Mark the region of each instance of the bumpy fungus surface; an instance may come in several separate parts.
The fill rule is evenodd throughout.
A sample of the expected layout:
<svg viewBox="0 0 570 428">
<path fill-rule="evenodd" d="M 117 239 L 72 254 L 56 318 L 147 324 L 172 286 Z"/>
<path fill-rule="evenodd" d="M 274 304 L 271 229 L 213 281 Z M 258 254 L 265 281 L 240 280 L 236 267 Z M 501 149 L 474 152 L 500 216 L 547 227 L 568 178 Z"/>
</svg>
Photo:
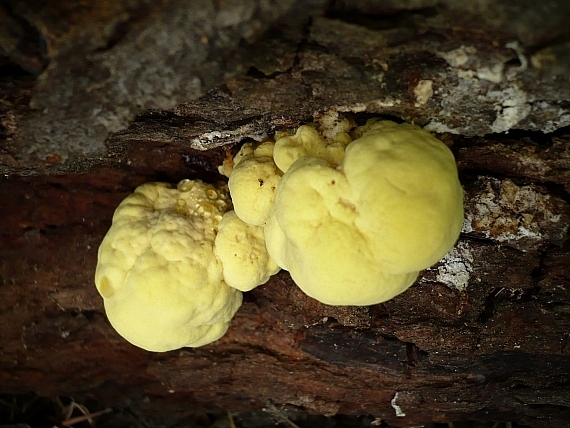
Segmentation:
<svg viewBox="0 0 570 428">
<path fill-rule="evenodd" d="M 106 312 L 110 322 L 120 335 L 136 346 L 152 351 L 166 351 L 186 346 L 193 347 L 201 346 L 216 340 L 224 335 L 233 316 L 241 304 L 241 293 L 224 282 L 222 264 L 213 251 L 218 225 L 227 209 L 231 207 L 227 190 L 198 181 L 183 180 L 175 189 L 164 183 L 148 183 L 139 187 L 121 203 L 115 212 L 112 225 L 100 246 L 95 277 L 96 286 L 103 298 Z"/>
<path fill-rule="evenodd" d="M 331 140 L 324 139 L 314 127 L 305 125 L 299 128 L 294 135 L 280 137 L 276 142 L 274 152 L 274 159 L 277 166 L 282 172 L 286 172 L 296 160 L 305 157 L 313 157 L 325 160 L 331 165 L 335 166 L 340 164 L 344 158 L 346 146 L 352 141 L 351 137 L 345 132 L 341 132 L 334 135 Z"/>
<path fill-rule="evenodd" d="M 273 159 L 274 143 L 266 142 L 256 147 L 248 143 L 244 145 L 233 161 L 233 169 L 229 177 L 229 186 L 235 211 L 239 218 L 250 225 L 263 226 L 266 220 L 273 201 L 277 185 L 283 173 L 277 167 Z"/>
<path fill-rule="evenodd" d="M 265 206 L 270 205 L 269 213 L 263 215 L 266 244 L 269 254 L 280 267 L 289 271 L 297 285 L 309 296 L 329 305 L 369 305 L 386 301 L 408 288 L 415 280 L 420 271 L 437 262 L 453 246 L 459 235 L 463 219 L 463 192 L 458 179 L 455 161 L 450 150 L 428 132 L 411 125 L 382 121 L 357 128 L 350 133 L 342 132 L 325 139 L 312 126 L 302 126 L 296 134 L 278 138 L 273 149 L 274 163 L 281 173 L 275 193 L 266 197 Z M 242 197 L 231 189 L 234 202 Z M 255 196 L 249 203 L 252 208 L 258 206 Z M 253 183 L 257 177 L 253 172 L 248 179 Z"/>
<path fill-rule="evenodd" d="M 117 207 L 111 228 L 100 246 L 95 280 L 111 324 L 128 341 L 147 350 L 165 351 L 186 346 L 196 347 L 215 341 L 225 333 L 231 319 L 241 304 L 241 293 L 265 282 L 281 268 L 288 270 L 298 286 L 309 296 L 329 305 L 370 305 L 390 299 L 410 286 L 421 270 L 435 263 L 452 247 L 459 235 L 463 219 L 463 193 L 452 153 L 442 142 L 418 127 L 383 120 L 346 132 L 348 124 L 343 124 L 325 138 L 312 126 L 303 126 L 293 135 L 284 135 L 275 142 L 244 145 L 229 167 L 225 165 L 235 210 L 224 186 L 217 187 L 198 181 L 183 180 L 175 189 L 164 183 L 150 183 L 140 186 Z"/>
<path fill-rule="evenodd" d="M 242 291 L 248 291 L 268 281 L 271 275 L 277 273 L 280 269 L 267 252 L 264 236 L 264 228 L 248 224 L 241 220 L 233 210 L 225 214 L 219 225 L 219 230 L 215 242 L 215 251 L 223 266 L 223 274 L 225 282 L 232 287 Z"/>
</svg>

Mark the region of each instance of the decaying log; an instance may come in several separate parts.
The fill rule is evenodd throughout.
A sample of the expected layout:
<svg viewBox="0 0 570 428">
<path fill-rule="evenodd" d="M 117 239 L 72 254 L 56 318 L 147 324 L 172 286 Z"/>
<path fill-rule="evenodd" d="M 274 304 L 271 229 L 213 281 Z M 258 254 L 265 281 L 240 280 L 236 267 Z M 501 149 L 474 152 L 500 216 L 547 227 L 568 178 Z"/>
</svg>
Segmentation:
<svg viewBox="0 0 570 428">
<path fill-rule="evenodd" d="M 108 23 L 96 33 L 73 33 L 81 19 L 48 22 L 45 8 L 23 12 L 15 2 L 0 8 L 0 20 L 56 43 L 45 59 L 34 49 L 33 38 L 20 37 L 18 44 L 1 32 L 2 62 L 42 74 L 37 78 L 17 72 L 0 77 L 0 214 L 0 393 L 35 391 L 43 395 L 72 394 L 92 397 L 109 404 L 134 407 L 157 418 L 173 409 L 259 409 L 273 402 L 315 414 L 371 414 L 395 426 L 418 426 L 428 422 L 467 419 L 516 421 L 535 427 L 570 426 L 570 244 L 567 235 L 570 219 L 570 119 L 570 84 L 567 64 L 570 12 L 565 2 L 550 0 L 535 9 L 511 8 L 507 3 L 463 2 L 348 2 L 333 5 L 278 2 L 283 9 L 269 11 L 267 21 L 249 33 L 251 46 L 238 48 L 234 40 L 217 46 L 219 56 L 239 52 L 232 65 L 209 62 L 199 90 L 145 98 L 136 92 L 116 102 L 117 76 L 124 76 L 127 86 L 134 84 L 129 73 L 114 68 L 104 87 L 74 111 L 75 97 L 81 97 L 86 83 L 97 85 L 102 75 L 69 66 L 74 61 L 100 59 L 99 67 L 137 45 L 148 28 L 159 28 L 165 14 L 182 3 L 123 2 L 120 15 L 94 17 L 91 23 Z M 157 354 L 137 349 L 117 335 L 107 321 L 93 281 L 97 249 L 118 203 L 138 185 L 153 180 L 176 182 L 183 178 L 217 179 L 217 167 L 229 152 L 248 139 L 257 140 L 313 120 L 326 121 L 347 115 L 360 122 L 379 114 L 425 125 L 453 148 L 465 193 L 465 221 L 460 241 L 441 262 L 423 272 L 414 287 L 389 302 L 369 307 L 328 307 L 308 298 L 295 286 L 285 271 L 246 295 L 227 335 L 212 345 Z M 230 2 L 248 6 L 225 15 L 224 2 L 210 10 L 213 17 L 225 17 L 234 37 L 262 12 L 262 2 Z M 74 124 L 91 108 L 108 113 L 111 105 L 127 108 L 100 129 L 83 123 L 88 143 L 68 140 Z M 197 69 L 178 63 L 171 73 L 193 75 Z M 63 101 L 61 76 L 72 76 Z M 65 53 L 86 40 L 83 51 L 70 56 Z M 164 88 L 167 82 L 159 76 L 148 87 Z M 553 18 L 538 28 L 534 19 Z M 124 21 L 119 37 L 112 30 Z M 143 3 L 147 9 L 132 11 Z"/>
</svg>

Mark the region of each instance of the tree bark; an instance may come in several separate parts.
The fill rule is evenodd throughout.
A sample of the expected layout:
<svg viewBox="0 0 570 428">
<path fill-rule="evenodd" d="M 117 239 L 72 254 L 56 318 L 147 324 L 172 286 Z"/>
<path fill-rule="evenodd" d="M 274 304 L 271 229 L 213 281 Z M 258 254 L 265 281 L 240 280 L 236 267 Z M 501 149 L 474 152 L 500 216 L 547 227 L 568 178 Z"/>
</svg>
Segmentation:
<svg viewBox="0 0 570 428">
<path fill-rule="evenodd" d="M 566 236 L 570 221 L 570 130 L 570 85 L 567 63 L 569 33 L 566 2 L 546 1 L 551 18 L 546 29 L 535 25 L 536 14 L 498 2 L 493 10 L 478 10 L 469 2 L 384 3 L 347 1 L 341 6 L 291 4 L 267 21 L 271 31 L 238 55 L 236 67 L 217 63 L 212 82 L 226 78 L 221 86 L 168 99 L 171 109 L 159 103 L 164 93 L 145 104 L 129 98 L 124 130 L 87 133 L 93 145 L 46 144 L 31 135 L 37 129 L 69 136 L 61 126 L 72 126 L 81 114 L 50 129 L 50 123 L 74 105 L 55 100 L 56 114 L 37 103 L 57 93 L 44 79 L 76 71 L 73 82 L 82 82 L 83 69 L 73 71 L 63 48 L 54 53 L 40 78 L 17 73 L 2 77 L 0 112 L 1 165 L 0 192 L 0 393 L 35 391 L 43 395 L 71 394 L 94 397 L 109 404 L 130 406 L 158 417 L 183 405 L 188 412 L 199 408 L 258 409 L 272 402 L 315 414 L 372 414 L 395 426 L 408 427 L 460 419 L 507 420 L 537 427 L 570 426 L 570 268 L 570 244 Z M 465 222 L 459 242 L 441 262 L 421 273 L 414 287 L 386 303 L 369 307 L 329 307 L 304 296 L 285 271 L 247 294 L 227 334 L 213 345 L 158 354 L 135 348 L 116 334 L 107 321 L 93 281 L 98 245 L 109 227 L 114 209 L 139 184 L 155 180 L 174 182 L 184 178 L 218 179 L 217 165 L 244 140 L 257 140 L 313 120 L 333 120 L 346 114 L 360 122 L 380 114 L 425 125 L 453 148 L 465 193 Z M 162 19 L 152 6 L 123 34 L 127 41 L 135 39 Z M 6 64 L 43 68 L 34 50 L 4 49 Z M 43 13 L 21 15 L 14 5 L 8 17 L 14 25 L 29 25 L 42 32 Z M 81 112 L 115 99 L 116 75 Z M 112 37 L 103 32 L 93 50 L 104 42 L 109 55 L 125 55 L 107 43 Z M 145 111 L 126 127 L 134 113 L 150 107 L 162 108 Z M 227 78 L 241 68 L 250 72 Z M 148 84 L 164 87 L 164 78 Z"/>
</svg>

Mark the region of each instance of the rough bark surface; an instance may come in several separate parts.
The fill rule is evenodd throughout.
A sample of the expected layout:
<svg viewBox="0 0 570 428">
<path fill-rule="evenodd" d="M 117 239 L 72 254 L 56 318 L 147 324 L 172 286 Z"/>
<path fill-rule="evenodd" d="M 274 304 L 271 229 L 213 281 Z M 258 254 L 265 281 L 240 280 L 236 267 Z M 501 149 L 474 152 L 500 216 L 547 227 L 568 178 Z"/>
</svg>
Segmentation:
<svg viewBox="0 0 570 428">
<path fill-rule="evenodd" d="M 568 2 L 522 2 L 513 9 L 508 2 L 378 2 L 356 1 L 334 2 L 199 2 L 197 16 L 220 38 L 215 48 L 194 30 L 184 44 L 188 62 L 160 50 L 178 40 L 188 22 L 165 33 L 158 31 L 183 2 L 132 2 L 109 2 L 103 15 L 85 18 L 86 11 L 70 7 L 54 18 L 48 7 L 25 10 L 13 1 L 0 6 L 0 21 L 12 30 L 0 32 L 1 58 L 0 97 L 0 213 L 0 393 L 34 391 L 43 395 L 71 394 L 95 397 L 110 404 L 130 406 L 159 418 L 175 409 L 178 416 L 200 408 L 259 409 L 273 402 L 315 414 L 372 414 L 396 426 L 418 426 L 430 421 L 470 419 L 515 421 L 537 427 L 570 426 L 570 243 L 566 237 L 570 221 L 570 131 L 570 106 Z M 122 340 L 109 325 L 93 283 L 97 249 L 118 203 L 139 184 L 153 180 L 175 182 L 183 178 L 214 179 L 226 152 L 247 139 L 257 140 L 308 121 L 330 121 L 346 114 L 361 122 L 379 113 L 425 125 L 453 148 L 466 194 L 464 229 L 458 244 L 440 263 L 423 272 L 414 287 L 387 303 L 369 307 L 328 307 L 305 296 L 284 271 L 246 295 L 226 337 L 206 347 L 155 354 L 140 350 Z M 128 67 L 133 48 L 157 71 L 153 79 Z M 12 73 L 15 64 L 40 76 Z M 46 52 L 38 48 L 38 39 L 51 41 Z M 249 73 L 228 78 L 241 67 Z M 239 36 L 254 44 L 239 47 Z M 225 77 L 225 84 L 204 92 Z M 130 123 L 134 114 L 150 108 Z"/>
</svg>

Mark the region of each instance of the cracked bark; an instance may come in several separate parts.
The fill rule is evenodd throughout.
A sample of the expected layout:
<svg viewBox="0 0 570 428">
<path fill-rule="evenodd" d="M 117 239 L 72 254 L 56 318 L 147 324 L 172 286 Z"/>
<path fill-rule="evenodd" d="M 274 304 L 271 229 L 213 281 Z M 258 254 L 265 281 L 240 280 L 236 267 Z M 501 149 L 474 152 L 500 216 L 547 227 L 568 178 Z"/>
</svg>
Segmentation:
<svg viewBox="0 0 570 428">
<path fill-rule="evenodd" d="M 120 57 L 169 11 L 145 1 L 148 8 L 133 13 L 135 1 L 121 3 L 119 15 L 99 17 L 104 29 L 75 40 L 57 18 L 46 30 L 44 9 L 22 13 L 14 4 L 1 18 L 17 29 L 32 26 L 37 32 L 10 46 L 3 37 L 3 64 L 13 71 L 13 63 L 37 73 L 47 66 L 41 78 L 9 72 L 0 80 L 1 162 L 0 283 L 0 392 L 25 392 L 96 397 L 104 402 L 130 406 L 158 417 L 183 405 L 188 413 L 200 408 L 259 409 L 270 401 L 315 414 L 372 414 L 397 426 L 416 426 L 431 421 L 471 419 L 515 421 L 537 427 L 567 426 L 570 415 L 570 360 L 568 344 L 570 301 L 570 245 L 568 241 L 570 174 L 570 87 L 565 46 L 569 33 L 564 2 L 547 2 L 545 8 L 556 15 L 545 28 L 525 27 L 526 12 L 503 26 L 478 19 L 489 13 L 470 4 L 418 2 L 344 2 L 344 10 L 315 1 L 305 10 L 301 1 L 269 15 L 265 26 L 252 34 L 251 43 L 266 27 L 271 29 L 249 48 L 224 45 L 223 56 L 236 49 L 236 65 L 220 65 L 199 91 L 163 96 L 164 79 L 148 82 L 160 95 L 116 100 L 116 80 L 68 117 L 84 77 L 91 84 L 100 77 L 73 68 L 71 104 L 44 83 L 70 72 L 69 63 L 92 57 L 101 45 L 107 57 Z M 216 168 L 229 151 L 247 139 L 261 140 L 272 133 L 310 121 L 349 115 L 360 122 L 379 113 L 426 125 L 453 147 L 466 193 L 466 219 L 459 243 L 440 263 L 423 272 L 414 287 L 387 303 L 370 307 L 327 307 L 303 295 L 284 271 L 247 295 L 226 336 L 210 346 L 161 354 L 147 353 L 126 343 L 109 326 L 93 283 L 96 252 L 117 204 L 140 183 L 153 180 L 176 182 L 183 178 L 216 179 Z M 30 130 L 45 129 L 62 114 L 70 124 L 91 108 L 115 109 L 118 104 L 127 106 L 121 124 L 142 112 L 127 128 L 104 137 L 117 127 L 89 128 L 90 145 L 46 144 L 30 136 Z M 221 1 L 216 13 L 237 18 L 230 31 L 245 31 L 257 2 L 243 2 L 244 7 L 227 15 Z M 34 43 L 39 34 L 55 43 L 54 51 L 42 59 Z M 32 109 L 50 98 L 58 114 Z M 81 54 L 67 55 L 69 48 L 89 40 Z M 500 2 L 492 12 L 498 21 L 508 6 Z M 132 23 L 118 34 L 112 31 L 122 19 Z M 173 74 L 195 72 L 195 68 L 173 68 Z M 57 135 L 71 135 L 56 126 Z M 297 18 L 275 22 L 283 15 Z M 114 76 L 129 74 L 116 68 Z M 510 133 L 488 135 L 492 130 Z"/>
</svg>

